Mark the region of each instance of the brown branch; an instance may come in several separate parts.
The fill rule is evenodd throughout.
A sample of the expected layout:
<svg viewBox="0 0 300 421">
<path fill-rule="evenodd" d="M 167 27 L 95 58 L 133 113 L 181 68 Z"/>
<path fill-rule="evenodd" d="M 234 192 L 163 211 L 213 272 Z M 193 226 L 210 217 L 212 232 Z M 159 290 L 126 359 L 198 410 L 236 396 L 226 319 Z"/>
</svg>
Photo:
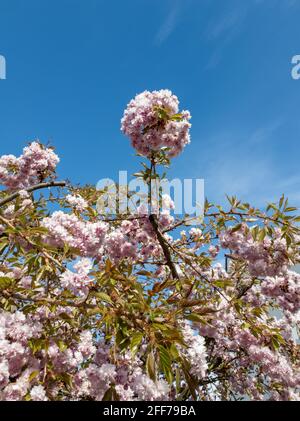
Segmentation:
<svg viewBox="0 0 300 421">
<path fill-rule="evenodd" d="M 126 216 L 131 214 L 124 214 L 124 217 L 112 218 L 105 218 L 100 220 L 103 222 L 112 222 L 127 221 L 144 219 L 148 216 L 136 216 L 128 217 Z"/>
<path fill-rule="evenodd" d="M 256 218 L 269 221 L 274 223 L 278 223 L 284 226 L 289 226 L 289 223 L 285 221 L 282 221 L 278 219 L 262 214 L 258 214 L 246 213 L 230 210 L 230 211 L 219 213 L 221 212 L 208 213 L 204 215 L 207 217 L 217 217 L 221 215 L 231 216 L 229 215 L 237 216 L 241 218 Z"/>
<path fill-rule="evenodd" d="M 47 298 L 47 297 L 36 298 L 23 296 L 22 294 L 17 293 L 11 294 L 4 291 L 0 293 L 6 298 L 14 298 L 14 299 L 26 302 L 28 301 L 31 302 L 38 304 L 48 304 L 61 306 L 80 307 L 84 307 L 89 309 L 93 309 L 97 308 L 97 305 L 89 304 L 84 300 L 77 302 L 62 302 L 56 299 Z"/>
<path fill-rule="evenodd" d="M 187 226 L 187 223 L 196 219 L 195 217 L 192 217 L 188 218 L 184 218 L 178 221 L 170 227 L 163 230 L 163 233 L 166 233 L 171 231 L 183 225 L 183 226 Z"/>
<path fill-rule="evenodd" d="M 67 183 L 64 181 L 50 181 L 52 182 L 48 182 L 40 183 L 25 189 L 22 189 L 30 193 L 34 191 L 50 187 L 65 187 Z M 19 195 L 19 191 L 13 193 L 0 201 L 0 207 L 12 201 L 18 197 Z"/>
<path fill-rule="evenodd" d="M 230 254 L 225 254 L 224 256 L 228 258 L 229 259 L 236 261 L 239 261 L 244 262 L 244 259 L 243 259 L 238 256 L 237 256 Z"/>
<path fill-rule="evenodd" d="M 173 278 L 175 279 L 179 279 L 179 276 L 175 266 L 172 260 L 168 244 L 164 237 L 159 229 L 156 215 L 154 214 L 149 215 L 149 220 L 156 234 L 158 240 L 163 251 L 166 261 L 167 264 L 170 269 Z"/>
</svg>

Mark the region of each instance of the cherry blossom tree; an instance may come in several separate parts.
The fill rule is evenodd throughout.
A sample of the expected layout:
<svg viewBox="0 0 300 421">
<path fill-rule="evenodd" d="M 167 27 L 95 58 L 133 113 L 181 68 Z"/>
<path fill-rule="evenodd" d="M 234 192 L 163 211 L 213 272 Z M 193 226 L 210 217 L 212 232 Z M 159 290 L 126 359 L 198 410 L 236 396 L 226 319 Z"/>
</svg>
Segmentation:
<svg viewBox="0 0 300 421">
<path fill-rule="evenodd" d="M 104 193 L 89 185 L 80 187 L 56 179 L 56 169 L 59 159 L 53 149 L 35 141 L 25 147 L 21 156 L 5 155 L 0 158 L 0 182 L 3 188 L 0 192 L 0 400 L 7 400 L 269 400 L 298 400 L 300 384 L 298 332 L 300 300 L 300 275 L 291 269 L 299 262 L 300 231 L 298 225 L 300 218 L 283 195 L 278 204 L 270 203 L 264 212 L 229 196 L 227 207 L 215 206 L 206 200 L 203 220 L 191 228 L 188 214 L 176 219 L 172 214 L 173 202 L 166 194 L 160 197 L 165 208 L 139 205 L 135 214 L 99 214 L 96 203 Z M 180 112 L 178 99 L 168 90 L 141 93 L 129 103 L 122 120 L 122 128 L 143 161 L 143 168 L 137 175 L 150 185 L 152 180 L 161 180 L 162 172 L 190 141 L 190 115 L 188 111 Z"/>
</svg>

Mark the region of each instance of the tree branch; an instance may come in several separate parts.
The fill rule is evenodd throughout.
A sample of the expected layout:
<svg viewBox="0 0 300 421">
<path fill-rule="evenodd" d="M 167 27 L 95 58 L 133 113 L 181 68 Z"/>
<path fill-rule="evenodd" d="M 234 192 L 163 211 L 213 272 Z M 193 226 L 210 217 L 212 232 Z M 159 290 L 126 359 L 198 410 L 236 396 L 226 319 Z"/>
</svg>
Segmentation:
<svg viewBox="0 0 300 421">
<path fill-rule="evenodd" d="M 55 182 L 57 181 L 50 181 L 52 182 L 48 182 L 40 183 L 25 189 L 22 189 L 30 193 L 34 191 L 50 187 L 65 187 L 67 183 L 65 181 L 61 181 Z M 0 200 L 0 207 L 12 201 L 19 196 L 19 191 L 18 191 Z"/>
<path fill-rule="evenodd" d="M 231 211 L 223 212 L 222 211 L 222 215 L 230 216 L 230 215 L 237 216 L 241 218 L 247 218 L 251 217 L 252 218 L 256 218 L 269 221 L 271 222 L 280 224 L 284 226 L 289 226 L 289 222 L 283 221 L 280 220 L 263 214 L 247 213 L 230 210 Z M 221 212 L 215 212 L 213 213 L 206 213 L 205 216 L 207 217 L 211 217 L 215 218 L 216 217 L 221 216 Z"/>
<path fill-rule="evenodd" d="M 156 215 L 154 214 L 149 215 L 149 220 L 155 232 L 164 254 L 166 261 L 167 264 L 170 269 L 173 278 L 175 279 L 179 279 L 179 275 L 178 274 L 175 266 L 172 260 L 168 244 L 159 229 Z"/>
<path fill-rule="evenodd" d="M 14 298 L 14 299 L 22 301 L 27 302 L 27 301 L 42 305 L 46 303 L 47 304 L 62 306 L 80 307 L 84 307 L 89 309 L 93 309 L 97 308 L 97 305 L 89 304 L 84 301 L 86 300 L 84 300 L 77 302 L 76 301 L 70 302 L 65 302 L 65 303 L 55 299 L 50 299 L 46 297 L 37 298 L 24 296 L 21 294 L 17 293 L 11 294 L 8 292 L 2 291 L 1 294 L 6 298 Z"/>
</svg>

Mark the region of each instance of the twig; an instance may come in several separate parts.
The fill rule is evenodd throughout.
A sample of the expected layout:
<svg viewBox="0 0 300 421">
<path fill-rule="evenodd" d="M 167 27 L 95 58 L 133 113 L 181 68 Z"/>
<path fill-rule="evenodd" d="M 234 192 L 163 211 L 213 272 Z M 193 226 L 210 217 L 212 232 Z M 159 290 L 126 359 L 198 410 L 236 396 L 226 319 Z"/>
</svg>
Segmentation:
<svg viewBox="0 0 300 421">
<path fill-rule="evenodd" d="M 67 183 L 64 181 L 50 181 L 52 182 L 48 182 L 40 183 L 25 189 L 22 189 L 30 193 L 34 191 L 50 187 L 65 187 Z M 8 196 L 0 201 L 0 207 L 12 201 L 19 196 L 19 191 L 16 192 Z"/>
<path fill-rule="evenodd" d="M 22 294 L 16 293 L 12 294 L 6 293 L 2 291 L 2 295 L 6 298 L 14 298 L 14 299 L 27 302 L 27 301 L 39 304 L 48 304 L 64 306 L 77 307 L 77 308 L 82 307 L 88 308 L 89 309 L 93 309 L 97 308 L 97 305 L 89 304 L 82 300 L 78 302 L 66 302 L 64 303 L 58 300 L 45 297 L 37 298 L 23 296 Z"/>
<path fill-rule="evenodd" d="M 246 217 L 247 218 L 251 217 L 254 218 L 258 218 L 263 220 L 267 220 L 274 223 L 278 223 L 284 226 L 289 226 L 288 222 L 273 218 L 266 215 L 260 214 L 255 214 L 239 212 L 231 210 L 230 211 L 219 213 L 221 212 L 208 213 L 204 215 L 207 217 L 216 217 L 222 215 L 227 215 L 225 216 L 233 215 L 242 218 Z"/>
</svg>

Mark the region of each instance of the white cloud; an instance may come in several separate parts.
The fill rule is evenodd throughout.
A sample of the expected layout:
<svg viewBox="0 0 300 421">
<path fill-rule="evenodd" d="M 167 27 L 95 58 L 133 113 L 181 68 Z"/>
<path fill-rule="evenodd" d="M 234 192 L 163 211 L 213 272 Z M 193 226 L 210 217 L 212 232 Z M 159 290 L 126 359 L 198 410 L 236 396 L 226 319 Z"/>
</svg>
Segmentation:
<svg viewBox="0 0 300 421">
<path fill-rule="evenodd" d="M 250 14 L 255 12 L 259 8 L 265 7 L 267 19 L 269 19 L 270 9 L 271 8 L 286 10 L 290 13 L 290 9 L 293 8 L 300 7 L 300 0 L 274 0 L 270 1 L 264 0 L 250 0 L 244 1 L 240 0 L 234 3 L 229 10 L 223 9 L 220 14 L 210 21 L 204 33 L 204 36 L 208 42 L 212 44 L 212 52 L 207 64 L 206 69 L 209 70 L 217 66 L 222 60 L 226 48 L 240 33 L 245 27 L 247 23 L 246 21 Z M 249 19 L 249 25 L 253 21 Z"/>
<path fill-rule="evenodd" d="M 241 4 L 241 6 L 222 15 L 216 19 L 210 22 L 206 30 L 205 37 L 210 43 L 215 43 L 217 42 L 216 46 L 214 45 L 212 53 L 207 65 L 205 69 L 210 69 L 215 67 L 219 64 L 222 59 L 226 46 L 231 43 L 238 34 L 242 28 L 242 24 L 247 14 L 247 12 L 244 4 Z"/>
<path fill-rule="evenodd" d="M 231 32 L 240 23 L 244 16 L 243 9 L 237 9 L 233 10 L 226 14 L 221 16 L 220 18 L 210 23 L 207 29 L 206 36 L 210 40 L 214 40 L 224 36 L 224 34 L 228 35 L 228 32 Z"/>
<path fill-rule="evenodd" d="M 249 202 L 258 207 L 264 206 L 270 202 L 278 201 L 283 193 L 288 197 L 291 205 L 300 206 L 300 174 L 287 174 L 284 168 L 278 169 L 273 156 L 271 146 L 276 138 L 276 131 L 281 125 L 280 120 L 248 133 L 239 133 L 221 132 L 207 140 L 206 144 L 210 145 L 206 150 L 205 165 L 198 170 L 198 176 L 204 177 L 205 181 L 205 193 L 209 200 L 224 203 L 225 198 L 225 194 L 232 195 L 236 195 L 239 199 Z M 271 153 L 266 153 L 269 149 Z"/>
<path fill-rule="evenodd" d="M 249 143 L 252 144 L 257 144 L 265 142 L 265 141 L 271 137 L 282 124 L 284 122 L 280 119 L 278 119 L 270 124 L 263 127 L 261 127 L 254 131 L 249 137 Z"/>
<path fill-rule="evenodd" d="M 179 13 L 180 11 L 179 2 L 174 0 L 171 8 L 165 19 L 157 32 L 155 38 L 155 42 L 157 45 L 161 45 L 172 33 L 174 31 L 179 20 Z"/>
</svg>

